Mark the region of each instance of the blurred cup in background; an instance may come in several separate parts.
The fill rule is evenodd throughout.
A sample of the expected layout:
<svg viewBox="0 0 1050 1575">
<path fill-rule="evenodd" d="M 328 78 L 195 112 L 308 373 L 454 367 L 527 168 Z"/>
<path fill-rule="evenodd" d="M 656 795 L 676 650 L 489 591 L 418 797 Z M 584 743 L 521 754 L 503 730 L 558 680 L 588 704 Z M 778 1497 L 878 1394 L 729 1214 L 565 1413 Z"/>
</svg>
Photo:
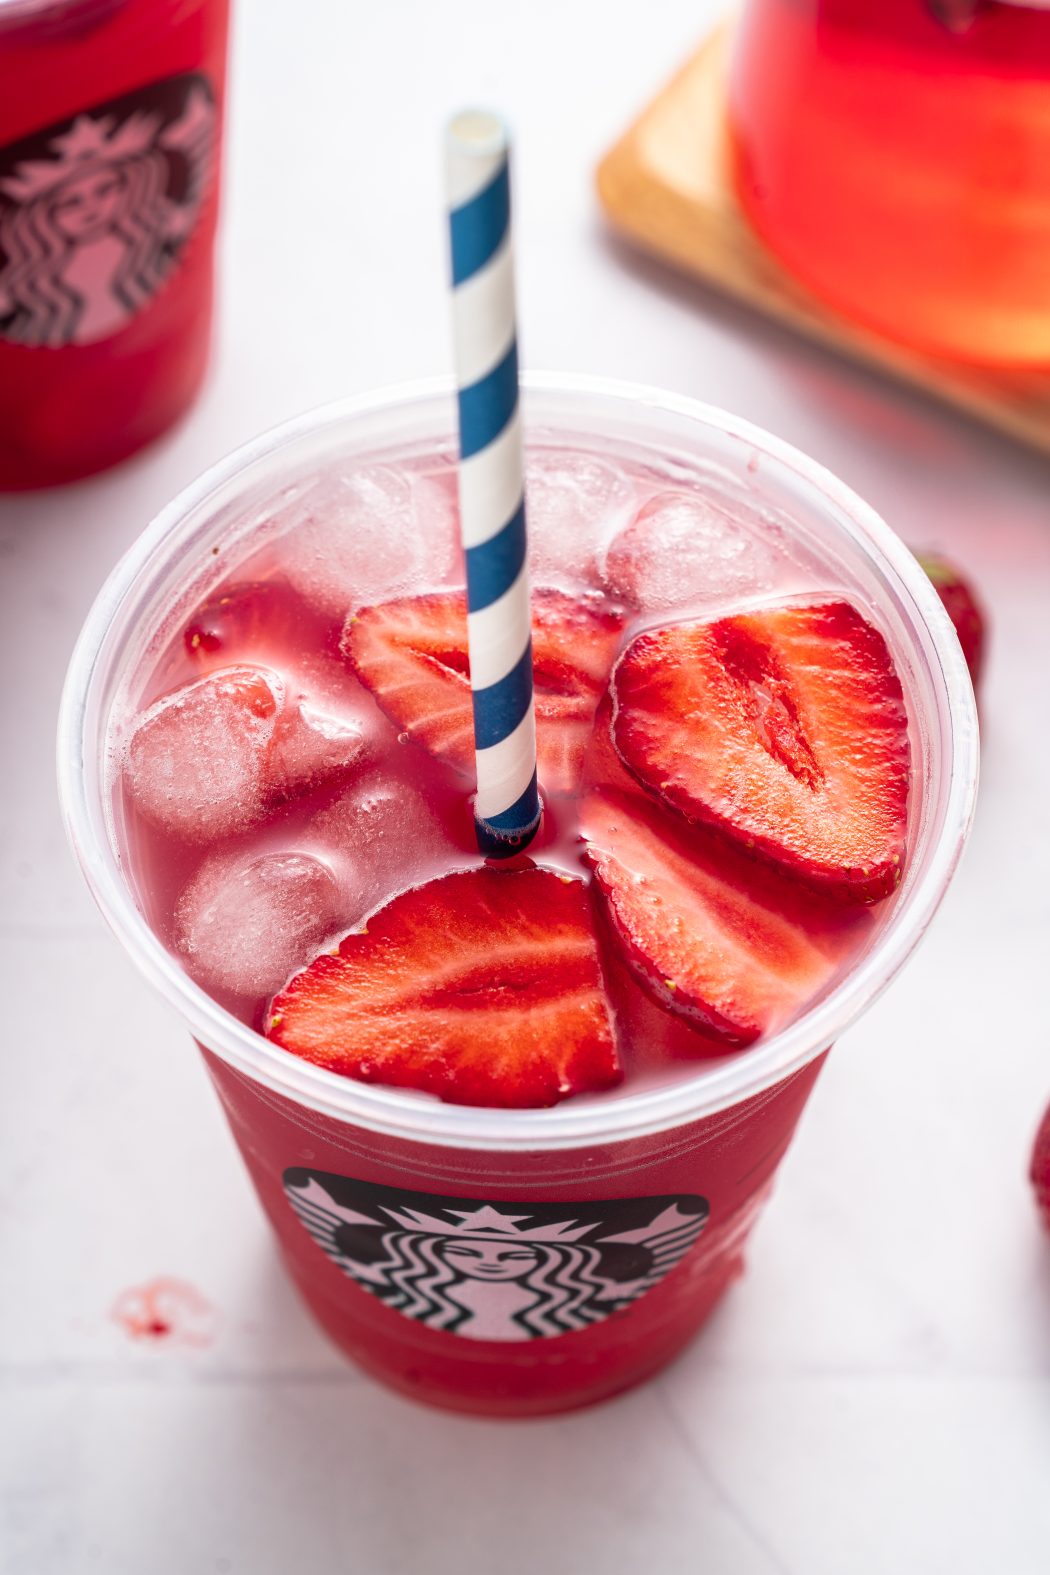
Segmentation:
<svg viewBox="0 0 1050 1575">
<path fill-rule="evenodd" d="M 738 193 L 757 233 L 798 278 L 843 313 L 878 332 L 935 355 L 1003 368 L 1050 365 L 1050 0 L 748 0 L 735 37 L 730 82 L 730 122 Z"/>
<path fill-rule="evenodd" d="M 208 361 L 229 0 L 0 0 L 0 488 L 14 490 L 68 481 L 117 463 L 162 433 L 191 405 Z"/>
</svg>

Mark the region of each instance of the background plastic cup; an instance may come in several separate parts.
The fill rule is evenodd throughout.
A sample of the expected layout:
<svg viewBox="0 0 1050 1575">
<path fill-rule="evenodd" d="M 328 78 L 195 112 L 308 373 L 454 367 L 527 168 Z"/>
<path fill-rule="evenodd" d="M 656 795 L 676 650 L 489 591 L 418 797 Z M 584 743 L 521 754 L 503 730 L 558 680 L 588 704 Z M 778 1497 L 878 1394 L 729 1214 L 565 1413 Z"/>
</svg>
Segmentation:
<svg viewBox="0 0 1050 1575">
<path fill-rule="evenodd" d="M 1050 153 L 1050 8 L 1041 0 L 747 0 L 734 35 L 729 88 L 729 114 L 738 191 L 749 219 L 766 244 L 806 284 L 848 317 L 923 352 L 1007 369 L 1050 365 L 1050 187 L 1045 176 Z"/>
<path fill-rule="evenodd" d="M 229 0 L 0 0 L 0 488 L 14 490 L 67 481 L 114 464 L 161 434 L 188 408 L 204 376 L 209 351 Z"/>
<path fill-rule="evenodd" d="M 210 471 L 166 509 L 117 568 L 91 613 L 72 661 L 60 721 L 60 790 L 74 850 L 102 912 L 141 969 L 179 1010 L 199 1044 L 292 1277 L 321 1324 L 345 1351 L 383 1380 L 424 1400 L 469 1411 L 518 1415 L 566 1409 L 608 1396 L 655 1371 L 688 1341 L 741 1266 L 741 1252 L 830 1044 L 885 985 L 913 948 L 945 892 L 966 836 L 976 785 L 977 735 L 972 692 L 955 635 L 920 566 L 893 533 L 850 491 L 803 455 L 732 416 L 652 390 L 585 379 L 526 380 L 525 413 L 529 437 L 572 444 L 574 435 L 717 478 L 720 495 L 784 519 L 879 623 L 890 641 L 913 723 L 915 760 L 910 859 L 894 910 L 871 950 L 815 1009 L 754 1050 L 704 1065 L 674 1085 L 569 1102 L 553 1110 L 512 1112 L 445 1105 L 344 1079 L 283 1053 L 209 1000 L 153 935 L 137 902 L 134 870 L 120 860 L 119 825 L 107 783 L 107 737 L 130 682 L 176 602 L 186 606 L 209 585 L 200 575 L 221 540 L 227 572 L 241 538 L 279 513 L 282 490 L 333 460 L 451 447 L 455 428 L 450 389 L 429 385 L 358 399 L 299 419 L 261 438 Z"/>
</svg>

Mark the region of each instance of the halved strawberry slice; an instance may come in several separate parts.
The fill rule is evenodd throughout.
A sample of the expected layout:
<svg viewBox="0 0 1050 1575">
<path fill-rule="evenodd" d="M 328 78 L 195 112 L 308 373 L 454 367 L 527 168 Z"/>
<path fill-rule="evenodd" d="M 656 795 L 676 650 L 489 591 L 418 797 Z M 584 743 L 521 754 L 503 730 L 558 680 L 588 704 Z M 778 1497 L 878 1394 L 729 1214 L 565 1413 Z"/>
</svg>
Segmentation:
<svg viewBox="0 0 1050 1575">
<path fill-rule="evenodd" d="M 581 807 L 581 828 L 615 936 L 630 967 L 660 1003 L 690 1019 L 729 1048 L 744 1046 L 783 1025 L 830 981 L 847 946 L 840 912 L 800 895 L 784 880 L 737 855 L 710 834 L 684 825 L 641 796 L 604 788 L 589 792 Z"/>
<path fill-rule="evenodd" d="M 482 867 L 446 876 L 403 893 L 370 918 L 366 931 L 347 936 L 336 954 L 322 954 L 275 998 L 267 1033 L 275 1042 L 305 1059 L 356 1079 L 429 1092 L 453 1103 L 511 1107 L 546 1107 L 569 1095 L 613 1086 L 622 1076 L 604 997 L 587 893 L 583 883 L 534 867 L 511 871 Z"/>
<path fill-rule="evenodd" d="M 907 721 L 900 684 L 882 636 L 847 602 L 776 607 L 713 621 L 684 622 L 645 632 L 632 643 L 615 669 L 613 738 L 619 754 L 638 781 L 687 818 L 715 827 L 755 854 L 776 863 L 797 878 L 846 900 L 868 902 L 887 896 L 899 882 L 904 851 L 909 770 Z"/>
<path fill-rule="evenodd" d="M 605 689 L 624 625 L 624 614 L 597 595 L 568 596 L 550 588 L 533 592 L 533 651 L 539 782 L 551 794 L 569 794 L 577 788 L 597 705 Z"/>
<path fill-rule="evenodd" d="M 441 592 L 364 607 L 346 623 L 342 648 L 360 678 L 395 725 L 424 747 L 468 775 L 473 772 L 473 729 L 467 648 L 466 607 L 463 592 Z M 533 594 L 533 656 L 539 780 L 547 793 L 570 794 L 576 786 L 597 702 L 607 678 L 623 626 L 622 614 L 598 596 L 577 598 L 547 587 Z"/>
<path fill-rule="evenodd" d="M 473 727 L 467 651 L 466 604 L 463 592 L 450 591 L 394 600 L 363 608 L 348 619 L 342 635 L 342 650 L 359 678 L 397 727 L 431 753 L 468 772 L 473 759 Z"/>
</svg>

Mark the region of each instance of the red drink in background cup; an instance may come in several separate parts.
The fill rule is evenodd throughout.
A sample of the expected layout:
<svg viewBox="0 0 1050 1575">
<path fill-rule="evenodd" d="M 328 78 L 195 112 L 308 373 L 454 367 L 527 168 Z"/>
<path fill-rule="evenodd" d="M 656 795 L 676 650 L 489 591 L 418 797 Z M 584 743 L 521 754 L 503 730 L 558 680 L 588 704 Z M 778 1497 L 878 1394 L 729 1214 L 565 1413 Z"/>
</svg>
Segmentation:
<svg viewBox="0 0 1050 1575">
<path fill-rule="evenodd" d="M 0 0 L 0 439 L 0 489 L 32 488 L 68 481 L 117 463 L 164 432 L 190 405 L 204 376 L 209 351 L 229 0 Z"/>
<path fill-rule="evenodd" d="M 1017 368 L 1050 364 L 1050 297 L 1045 286 L 1050 260 L 1050 121 L 1050 4 L 1034 0 L 748 0 L 735 37 L 729 92 L 729 111 L 741 200 L 758 233 L 797 276 L 846 315 L 918 350 L 978 363 Z"/>
<path fill-rule="evenodd" d="M 333 935 L 355 927 L 400 890 L 476 864 L 467 788 L 384 716 L 338 655 L 344 605 L 385 601 L 456 584 L 452 403 L 434 392 L 398 392 L 301 419 L 234 456 L 172 504 L 114 574 L 87 625 L 72 666 L 61 724 L 61 778 L 71 837 L 97 901 L 142 968 L 179 1008 L 199 1043 L 291 1274 L 317 1318 L 340 1346 L 379 1378 L 426 1401 L 482 1413 L 520 1415 L 569 1408 L 608 1396 L 653 1372 L 684 1346 L 741 1267 L 743 1248 L 829 1045 L 902 963 L 938 904 L 962 847 L 976 780 L 973 696 L 952 630 L 915 559 L 860 501 L 819 467 L 743 422 L 656 392 L 568 379 L 526 386 L 530 535 L 537 613 L 552 590 L 585 606 L 632 589 L 638 627 L 825 594 L 847 598 L 882 630 L 904 690 L 914 771 L 904 882 L 887 902 L 833 920 L 836 962 L 818 989 L 750 1048 L 728 1052 L 641 989 L 606 935 L 602 963 L 626 1073 L 620 1086 L 539 1110 L 474 1108 L 340 1076 L 288 1054 L 262 1035 L 269 997 Z M 128 746 L 159 697 L 162 728 L 174 713 L 163 697 L 218 671 L 236 687 L 275 674 L 281 715 L 266 701 L 252 713 L 280 743 L 261 802 L 252 741 L 221 720 L 226 699 L 209 688 L 195 747 L 167 770 L 164 738 L 145 753 Z M 544 827 L 528 854 L 542 867 L 579 877 L 577 797 L 547 793 Z"/>
</svg>

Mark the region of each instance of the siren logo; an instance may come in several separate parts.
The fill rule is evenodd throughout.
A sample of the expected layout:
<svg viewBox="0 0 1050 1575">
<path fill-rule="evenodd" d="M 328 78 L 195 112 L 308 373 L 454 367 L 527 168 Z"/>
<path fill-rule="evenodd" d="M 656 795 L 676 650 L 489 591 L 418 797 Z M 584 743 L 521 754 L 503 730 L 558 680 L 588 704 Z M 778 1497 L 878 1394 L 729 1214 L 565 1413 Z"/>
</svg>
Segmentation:
<svg viewBox="0 0 1050 1575">
<path fill-rule="evenodd" d="M 515 1341 L 554 1336 L 588 1327 L 636 1301 L 672 1271 L 696 1240 L 707 1219 L 709 1205 L 700 1196 L 686 1195 L 559 1204 L 509 1203 L 444 1197 L 369 1184 L 341 1176 L 295 1168 L 284 1172 L 288 1200 L 309 1235 L 343 1272 L 386 1305 L 430 1328 L 480 1340 Z"/>
<path fill-rule="evenodd" d="M 213 174 L 216 114 L 212 91 L 205 77 L 194 73 L 166 80 L 84 112 L 0 150 L 0 337 L 23 345 L 55 347 L 95 342 L 117 332 L 152 298 L 170 274 L 193 229 Z"/>
</svg>

